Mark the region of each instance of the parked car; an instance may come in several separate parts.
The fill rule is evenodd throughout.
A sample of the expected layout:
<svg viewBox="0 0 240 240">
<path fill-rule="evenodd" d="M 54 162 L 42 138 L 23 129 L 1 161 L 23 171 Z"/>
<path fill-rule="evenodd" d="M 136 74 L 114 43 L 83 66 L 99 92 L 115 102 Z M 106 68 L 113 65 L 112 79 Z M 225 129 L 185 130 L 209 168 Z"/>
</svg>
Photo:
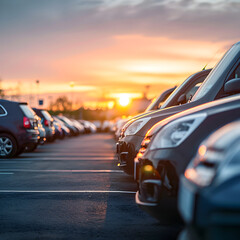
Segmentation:
<svg viewBox="0 0 240 240">
<path fill-rule="evenodd" d="M 40 139 L 39 137 L 38 143 L 39 145 L 43 145 L 45 143 L 46 139 L 46 132 L 44 128 L 43 127 L 42 123 L 41 118 L 36 115 L 38 125 L 39 135 Z"/>
<path fill-rule="evenodd" d="M 55 116 L 62 121 L 63 123 L 64 121 L 64 124 L 68 127 L 70 131 L 70 135 L 72 136 L 76 136 L 80 134 L 80 131 L 79 130 L 74 124 L 71 120 L 64 116 Z"/>
<path fill-rule="evenodd" d="M 54 138 L 57 139 L 55 138 L 59 139 L 63 139 L 64 137 L 63 131 L 61 125 L 53 119 L 53 125 L 55 129 L 55 130 Z"/>
<path fill-rule="evenodd" d="M 155 99 L 154 99 L 146 109 L 145 112 L 147 112 L 160 109 L 162 104 L 164 103 L 164 102 L 171 94 L 176 88 L 176 86 L 172 88 L 170 88 L 168 89 L 163 92 Z"/>
<path fill-rule="evenodd" d="M 97 128 L 95 124 L 89 121 L 88 122 L 90 129 L 91 133 L 96 133 L 97 132 Z"/>
<path fill-rule="evenodd" d="M 55 140 L 54 136 L 55 132 L 55 129 L 53 123 L 53 119 L 49 113 L 46 110 L 42 109 L 33 108 L 33 109 L 35 112 L 41 119 L 42 126 L 44 127 L 46 134 L 46 140 L 49 142 L 51 142 Z"/>
<path fill-rule="evenodd" d="M 42 125 L 41 120 L 41 118 L 35 114 L 35 117 L 37 121 L 37 123 L 39 134 L 38 142 L 36 143 L 32 143 L 27 145 L 24 151 L 26 152 L 30 152 L 34 151 L 37 147 L 39 145 L 43 145 L 45 143 L 46 139 L 46 134 L 45 130 Z"/>
<path fill-rule="evenodd" d="M 107 120 L 104 120 L 102 124 L 102 130 L 100 131 L 105 132 L 110 132 L 112 128 L 113 123 L 112 125 L 111 121 Z"/>
<path fill-rule="evenodd" d="M 63 135 L 62 138 L 67 137 L 65 136 L 70 136 L 70 131 L 68 127 L 67 127 L 65 123 L 55 116 L 52 116 L 55 122 L 58 122 L 56 123 L 60 124 L 62 131 Z"/>
<path fill-rule="evenodd" d="M 83 134 L 85 131 L 85 127 L 82 125 L 84 124 L 82 124 L 78 121 L 74 119 L 70 119 L 73 123 L 74 125 L 78 130 L 80 134 Z"/>
<path fill-rule="evenodd" d="M 178 202 L 178 206 L 182 217 L 187 224 L 192 226 L 201 237 L 204 237 L 211 228 L 216 228 L 233 227 L 238 228 L 238 233 L 240 233 L 239 226 L 240 228 L 240 141 L 240 120 L 229 124 L 221 128 L 215 132 L 199 146 L 196 156 L 192 160 L 182 176 L 181 177 Z M 231 239 L 230 235 L 227 236 Z"/>
<path fill-rule="evenodd" d="M 122 118 L 118 120 L 115 124 L 115 129 L 114 136 L 115 134 L 115 139 L 117 142 L 121 134 L 121 130 L 123 126 L 127 123 L 129 119 L 127 118 Z"/>
<path fill-rule="evenodd" d="M 79 120 L 79 122 L 83 125 L 85 129 L 85 133 L 96 133 L 97 131 L 97 127 L 92 123 L 88 121 L 84 120 Z"/>
<path fill-rule="evenodd" d="M 190 76 L 178 87 L 173 92 L 162 105 L 160 110 L 154 111 L 149 113 L 145 113 L 138 115 L 131 119 L 123 126 L 121 134 L 118 142 L 116 145 L 116 151 L 120 168 L 124 170 L 127 173 L 132 175 L 134 166 L 134 159 L 136 155 L 140 148 L 142 140 L 147 132 L 154 124 L 163 119 L 176 113 L 187 109 L 194 104 L 183 104 L 189 101 L 197 90 L 197 89 L 207 76 L 210 73 L 211 69 L 201 71 Z"/>
<path fill-rule="evenodd" d="M 188 164 L 195 154 L 200 143 L 211 133 L 222 126 L 240 117 L 240 94 L 201 105 L 174 115 L 160 122 L 149 131 L 147 138 L 151 139 L 145 145 L 138 156 L 138 162 L 137 169 L 139 169 L 138 175 L 139 189 L 136 195 L 136 200 L 137 204 L 154 216 L 163 221 L 171 221 L 179 216 L 177 208 L 177 198 L 179 178 L 186 168 Z"/>
<path fill-rule="evenodd" d="M 27 146 L 38 143 L 39 133 L 34 111 L 29 107 L 27 103 L 15 102 L 1 99 L 0 102 L 0 158 L 7 158 L 14 157 L 23 152 Z"/>
<path fill-rule="evenodd" d="M 101 132 L 102 126 L 102 124 L 100 120 L 97 120 L 93 121 L 93 123 L 96 127 L 97 128 L 97 132 Z"/>
<path fill-rule="evenodd" d="M 168 98 L 161 108 L 169 107 L 166 109 L 161 109 L 152 113 L 147 114 L 143 116 L 129 121 L 124 127 L 121 136 L 117 145 L 117 153 L 119 161 L 119 166 L 126 172 L 133 175 L 134 162 L 134 158 L 141 147 L 141 143 L 148 130 L 155 124 L 161 120 L 174 114 L 211 101 L 229 96 L 240 92 L 240 62 L 239 64 L 240 56 L 240 42 L 235 44 L 227 51 L 223 57 L 206 78 L 203 83 L 194 95 L 185 90 L 181 93 L 179 97 L 172 99 L 173 103 L 169 103 Z M 194 78 L 200 73 L 195 74 L 189 78 Z M 195 89 L 196 85 L 190 89 Z M 177 88 L 172 95 L 179 89 Z"/>
</svg>

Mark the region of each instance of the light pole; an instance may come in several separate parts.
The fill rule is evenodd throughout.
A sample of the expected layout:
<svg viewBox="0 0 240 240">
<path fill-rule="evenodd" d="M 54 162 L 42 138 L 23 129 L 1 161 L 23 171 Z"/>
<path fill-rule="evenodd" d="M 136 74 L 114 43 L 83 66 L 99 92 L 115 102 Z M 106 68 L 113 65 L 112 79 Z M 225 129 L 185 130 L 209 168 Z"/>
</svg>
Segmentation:
<svg viewBox="0 0 240 240">
<path fill-rule="evenodd" d="M 36 80 L 37 90 L 37 103 L 38 101 L 37 106 L 39 106 L 39 87 L 40 81 L 38 80 Z"/>
</svg>

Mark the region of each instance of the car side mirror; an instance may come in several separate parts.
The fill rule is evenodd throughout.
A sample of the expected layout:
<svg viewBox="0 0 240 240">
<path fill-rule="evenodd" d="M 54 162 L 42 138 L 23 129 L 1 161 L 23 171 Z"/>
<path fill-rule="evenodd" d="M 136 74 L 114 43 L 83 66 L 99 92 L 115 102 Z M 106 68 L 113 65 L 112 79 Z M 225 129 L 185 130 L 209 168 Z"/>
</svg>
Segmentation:
<svg viewBox="0 0 240 240">
<path fill-rule="evenodd" d="M 187 102 L 186 95 L 187 94 L 181 94 L 183 95 L 179 95 L 181 96 L 179 97 L 177 102 L 179 103 L 177 104 L 183 104 Z"/>
<path fill-rule="evenodd" d="M 235 78 L 233 79 L 232 79 L 225 83 L 224 88 L 224 92 L 229 94 L 233 93 L 237 93 L 239 92 L 240 94 L 240 78 Z"/>
</svg>

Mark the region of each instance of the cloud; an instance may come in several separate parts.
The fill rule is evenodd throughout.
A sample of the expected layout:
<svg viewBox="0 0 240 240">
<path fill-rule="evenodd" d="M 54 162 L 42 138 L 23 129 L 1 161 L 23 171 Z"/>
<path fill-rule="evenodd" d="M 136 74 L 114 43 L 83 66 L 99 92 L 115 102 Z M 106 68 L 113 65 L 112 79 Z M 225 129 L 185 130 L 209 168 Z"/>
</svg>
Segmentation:
<svg viewBox="0 0 240 240">
<path fill-rule="evenodd" d="M 239 1 L 211 0 L 207 1 L 199 0 L 115 0 L 40 0 L 0 0 L 0 30 L 1 34 L 0 43 L 0 76 L 9 82 L 19 79 L 41 79 L 42 85 L 49 82 L 66 83 L 73 80 L 80 85 L 100 87 L 104 85 L 110 89 L 121 91 L 132 90 L 144 86 L 146 79 L 153 84 L 163 84 L 166 77 L 172 84 L 174 80 L 180 81 L 189 75 L 186 71 L 192 72 L 204 66 L 219 48 L 224 51 L 229 47 L 229 43 L 233 43 L 239 39 L 240 5 Z M 159 66 L 163 66 L 162 61 L 166 61 L 170 67 L 167 71 L 156 73 L 137 71 L 143 64 L 138 64 L 138 60 L 148 61 L 151 70 L 155 60 L 159 60 Z M 126 64 L 130 65 L 136 63 L 131 70 L 121 68 Z M 178 69 L 181 64 L 185 64 L 179 73 Z"/>
<path fill-rule="evenodd" d="M 68 1 L 60 0 L 53 0 L 49 1 L 45 0 L 24 0 L 20 1 L 16 0 L 1 0 L 0 5 L 0 29 L 7 33 L 16 32 L 23 35 L 30 34 L 43 35 L 55 33 L 63 37 L 68 34 L 74 33 L 78 33 L 80 39 L 82 34 L 87 34 L 94 33 L 98 35 L 113 35 L 136 34 L 160 36 L 183 39 L 183 38 L 213 41 L 238 39 L 240 35 L 238 29 L 240 5 L 239 1 L 210 1 L 206 2 L 198 0 L 193 1 L 185 0 L 158 1 L 154 0 L 135 1 L 135 4 L 128 4 L 127 1 L 116 1 L 117 4 L 110 4 L 111 1 L 89 0 L 72 0 Z"/>
</svg>

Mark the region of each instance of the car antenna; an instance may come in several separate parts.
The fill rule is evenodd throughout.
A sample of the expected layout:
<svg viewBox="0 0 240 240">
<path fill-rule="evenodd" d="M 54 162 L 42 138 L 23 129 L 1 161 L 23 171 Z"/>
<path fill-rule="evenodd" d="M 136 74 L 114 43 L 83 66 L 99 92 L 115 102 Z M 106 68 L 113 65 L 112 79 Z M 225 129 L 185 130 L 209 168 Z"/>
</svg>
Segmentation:
<svg viewBox="0 0 240 240">
<path fill-rule="evenodd" d="M 208 64 L 208 63 L 201 69 L 203 70 L 201 71 L 206 70 L 206 68 Z"/>
<path fill-rule="evenodd" d="M 202 69 L 203 70 L 201 71 L 206 70 L 206 68 L 211 61 L 213 60 L 220 50 L 220 47 L 213 56 L 213 57 L 210 58 L 210 59 Z"/>
</svg>

